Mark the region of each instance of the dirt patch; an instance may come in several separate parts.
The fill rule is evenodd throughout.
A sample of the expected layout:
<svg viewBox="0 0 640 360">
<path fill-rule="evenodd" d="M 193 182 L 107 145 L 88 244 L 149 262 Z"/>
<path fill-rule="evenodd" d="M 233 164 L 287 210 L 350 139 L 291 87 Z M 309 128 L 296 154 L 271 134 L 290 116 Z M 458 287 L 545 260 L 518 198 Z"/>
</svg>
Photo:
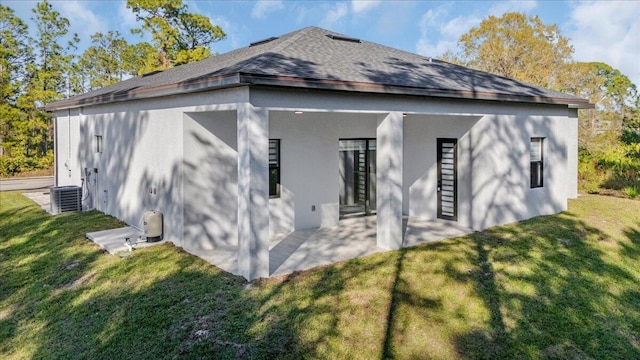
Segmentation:
<svg viewBox="0 0 640 360">
<path fill-rule="evenodd" d="M 557 344 L 547 348 L 544 351 L 545 358 L 550 359 L 575 360 L 592 360 L 594 359 L 576 346 L 576 345 L 569 341 L 568 341 L 561 344 Z"/>
<path fill-rule="evenodd" d="M 220 338 L 217 333 L 219 324 L 224 320 L 225 311 L 219 313 L 208 315 L 202 317 L 191 324 L 183 324 L 176 329 L 170 330 L 168 337 L 171 341 L 177 336 L 179 332 L 186 331 L 186 337 L 182 342 L 180 346 L 180 354 L 188 354 L 192 348 L 199 343 L 204 342 L 228 348 L 234 348 L 236 353 L 236 357 L 241 357 L 246 353 L 248 344 L 240 343 L 227 340 Z"/>
<path fill-rule="evenodd" d="M 80 261 L 76 260 L 73 261 L 65 266 L 64 268 L 65 270 L 69 270 L 74 268 L 78 266 L 80 263 Z"/>
<path fill-rule="evenodd" d="M 1 311 L 0 312 L 0 321 L 2 321 L 8 318 L 13 314 L 14 310 L 14 305 L 10 305 L 9 307 Z"/>
<path fill-rule="evenodd" d="M 63 292 L 76 289 L 90 281 L 96 274 L 98 272 L 94 271 L 85 274 L 79 278 L 62 286 L 61 288 L 57 289 L 54 291 L 54 295 L 57 295 Z"/>
</svg>

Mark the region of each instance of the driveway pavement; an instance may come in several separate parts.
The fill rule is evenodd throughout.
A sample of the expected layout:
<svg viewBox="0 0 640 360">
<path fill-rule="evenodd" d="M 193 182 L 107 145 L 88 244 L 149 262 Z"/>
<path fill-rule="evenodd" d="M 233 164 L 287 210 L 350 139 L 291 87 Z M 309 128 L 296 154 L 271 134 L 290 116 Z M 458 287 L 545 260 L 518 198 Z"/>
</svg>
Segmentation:
<svg viewBox="0 0 640 360">
<path fill-rule="evenodd" d="M 50 187 L 54 185 L 54 176 L 49 176 L 47 177 L 38 177 L 22 178 L 4 179 L 0 180 L 0 191 L 22 190 L 26 190 L 45 189 Z"/>
</svg>

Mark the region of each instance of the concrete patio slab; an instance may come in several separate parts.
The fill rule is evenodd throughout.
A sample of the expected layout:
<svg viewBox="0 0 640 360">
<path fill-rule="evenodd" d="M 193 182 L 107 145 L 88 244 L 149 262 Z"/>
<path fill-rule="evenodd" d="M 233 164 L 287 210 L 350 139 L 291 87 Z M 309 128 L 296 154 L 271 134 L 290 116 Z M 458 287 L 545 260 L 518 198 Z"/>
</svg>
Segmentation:
<svg viewBox="0 0 640 360">
<path fill-rule="evenodd" d="M 403 247 L 409 247 L 455 237 L 463 236 L 474 232 L 473 230 L 465 227 L 463 227 L 454 222 L 445 220 L 427 220 L 419 218 L 411 217 L 409 218 L 405 218 L 403 222 L 404 232 L 404 236 Z"/>
<path fill-rule="evenodd" d="M 376 246 L 376 216 L 356 218 L 341 221 L 338 226 L 295 231 L 290 233 L 276 234 L 271 237 L 269 257 L 269 276 L 282 276 L 295 272 L 386 251 Z M 472 230 L 444 220 L 426 220 L 412 217 L 404 219 L 403 225 L 404 231 L 404 246 L 409 247 L 421 244 L 469 234 Z M 237 264 L 237 247 L 220 247 L 212 250 L 196 249 L 185 249 L 190 253 L 226 271 L 238 275 Z"/>
<path fill-rule="evenodd" d="M 40 207 L 42 209 L 47 212 L 51 214 L 50 199 L 50 194 L 49 189 L 45 191 L 41 191 L 22 193 L 22 195 L 37 203 Z"/>
<path fill-rule="evenodd" d="M 129 250 L 125 243 L 125 238 L 130 238 L 132 242 L 135 242 L 139 237 L 143 235 L 142 231 L 132 227 L 124 227 L 122 228 L 112 229 L 87 233 L 85 235 L 88 240 L 92 241 L 112 255 Z M 165 242 L 165 240 L 151 243 L 146 242 L 137 244 L 136 248 L 146 247 L 161 244 Z"/>
<path fill-rule="evenodd" d="M 348 223 L 332 227 L 321 228 L 313 230 L 297 231 L 289 234 L 270 250 L 270 276 L 276 276 L 286 275 L 295 271 L 308 269 L 385 251 L 386 250 L 376 246 L 376 222 L 368 217 L 359 219 L 350 219 Z"/>
<path fill-rule="evenodd" d="M 377 247 L 376 236 L 376 215 L 342 220 L 338 226 L 295 231 L 290 233 L 271 235 L 269 250 L 269 276 L 280 276 L 303 270 L 382 252 L 387 250 Z M 406 216 L 403 220 L 403 247 L 409 247 L 473 233 L 473 230 L 459 226 L 454 222 L 443 220 L 428 220 Z M 129 251 L 123 240 L 127 237 L 134 240 L 142 235 L 142 231 L 132 227 L 121 228 L 87 233 L 86 237 L 111 254 Z M 190 253 L 226 271 L 239 276 L 237 258 L 238 250 L 236 246 L 225 246 L 211 250 L 199 249 L 184 249 Z M 38 203 L 42 209 L 49 212 L 49 191 L 24 193 L 23 195 Z M 164 243 L 165 240 L 155 243 L 139 243 L 138 248 Z"/>
</svg>

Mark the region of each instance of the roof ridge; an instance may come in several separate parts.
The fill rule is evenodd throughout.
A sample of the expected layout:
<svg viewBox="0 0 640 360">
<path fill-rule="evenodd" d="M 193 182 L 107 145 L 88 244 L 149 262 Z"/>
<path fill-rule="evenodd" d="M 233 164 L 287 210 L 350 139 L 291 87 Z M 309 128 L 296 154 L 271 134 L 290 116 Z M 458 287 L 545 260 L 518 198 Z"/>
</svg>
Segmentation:
<svg viewBox="0 0 640 360">
<path fill-rule="evenodd" d="M 310 26 L 297 31 L 292 33 L 291 37 L 283 41 L 271 49 L 271 54 L 268 56 L 261 55 L 244 65 L 243 68 L 247 68 L 251 66 L 259 67 L 270 60 L 277 52 L 285 49 L 294 43 L 302 36 L 306 34 L 310 31 L 314 29 L 314 27 Z"/>
</svg>

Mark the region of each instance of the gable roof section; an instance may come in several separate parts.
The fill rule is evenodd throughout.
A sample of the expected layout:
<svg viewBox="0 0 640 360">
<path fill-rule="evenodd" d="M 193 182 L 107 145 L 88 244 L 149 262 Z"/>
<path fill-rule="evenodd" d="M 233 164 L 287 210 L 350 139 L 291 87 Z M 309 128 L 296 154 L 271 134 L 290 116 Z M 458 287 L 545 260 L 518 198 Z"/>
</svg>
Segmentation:
<svg viewBox="0 0 640 360">
<path fill-rule="evenodd" d="M 47 110 L 55 110 L 138 99 L 172 95 L 244 85 L 258 85 L 413 95 L 437 97 L 553 104 L 562 104 L 577 108 L 592 107 L 587 100 L 492 74 L 467 68 L 381 45 L 348 37 L 316 27 L 308 27 L 291 33 L 257 42 L 249 46 L 199 61 L 158 72 L 136 77 L 93 91 L 47 105 Z"/>
</svg>

